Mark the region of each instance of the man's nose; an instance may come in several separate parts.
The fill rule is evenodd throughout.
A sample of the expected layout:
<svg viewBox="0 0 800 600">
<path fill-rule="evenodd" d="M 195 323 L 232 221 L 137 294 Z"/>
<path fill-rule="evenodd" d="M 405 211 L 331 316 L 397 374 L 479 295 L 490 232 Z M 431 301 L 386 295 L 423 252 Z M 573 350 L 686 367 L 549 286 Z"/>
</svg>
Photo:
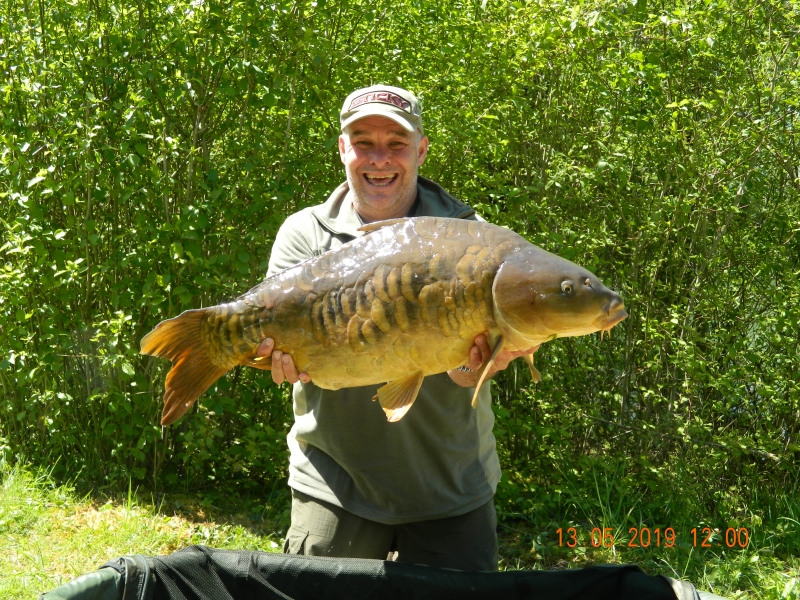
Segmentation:
<svg viewBox="0 0 800 600">
<path fill-rule="evenodd" d="M 383 166 L 389 164 L 391 161 L 391 155 L 388 148 L 376 145 L 372 150 L 370 154 L 370 163 L 376 166 Z"/>
</svg>

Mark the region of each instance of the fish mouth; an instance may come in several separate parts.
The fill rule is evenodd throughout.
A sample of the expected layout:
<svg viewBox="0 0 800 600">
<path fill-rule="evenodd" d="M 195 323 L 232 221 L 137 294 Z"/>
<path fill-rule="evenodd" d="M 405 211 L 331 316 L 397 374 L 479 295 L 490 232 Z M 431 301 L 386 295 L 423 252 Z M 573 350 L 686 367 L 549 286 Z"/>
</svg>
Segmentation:
<svg viewBox="0 0 800 600">
<path fill-rule="evenodd" d="M 593 323 L 600 331 L 608 331 L 616 325 L 628 316 L 625 306 L 622 300 L 617 296 L 610 301 L 604 308 L 603 312 Z"/>
<path fill-rule="evenodd" d="M 598 329 L 602 331 L 609 331 L 616 325 L 626 318 L 627 318 L 628 314 L 624 307 L 617 307 L 612 311 L 610 310 L 596 319 L 593 324 Z"/>
<path fill-rule="evenodd" d="M 364 178 L 369 185 L 377 187 L 385 187 L 390 185 L 398 178 L 398 173 L 384 173 L 369 174 L 365 173 Z"/>
</svg>

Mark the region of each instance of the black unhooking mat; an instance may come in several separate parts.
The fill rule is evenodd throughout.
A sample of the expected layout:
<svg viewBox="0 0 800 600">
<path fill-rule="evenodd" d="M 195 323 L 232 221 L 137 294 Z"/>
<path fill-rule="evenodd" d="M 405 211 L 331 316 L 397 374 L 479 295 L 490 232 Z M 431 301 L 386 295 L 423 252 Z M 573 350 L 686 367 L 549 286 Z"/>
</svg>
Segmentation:
<svg viewBox="0 0 800 600">
<path fill-rule="evenodd" d="M 659 576 L 648 576 L 635 565 L 606 566 L 560 571 L 471 572 L 375 560 L 327 558 L 245 551 L 218 550 L 200 546 L 193 546 L 164 557 L 125 556 L 106 563 L 100 570 L 90 573 L 41 596 L 40 600 L 365 600 L 471 600 L 475 599 L 592 600 L 698 600 L 694 586 Z"/>
</svg>

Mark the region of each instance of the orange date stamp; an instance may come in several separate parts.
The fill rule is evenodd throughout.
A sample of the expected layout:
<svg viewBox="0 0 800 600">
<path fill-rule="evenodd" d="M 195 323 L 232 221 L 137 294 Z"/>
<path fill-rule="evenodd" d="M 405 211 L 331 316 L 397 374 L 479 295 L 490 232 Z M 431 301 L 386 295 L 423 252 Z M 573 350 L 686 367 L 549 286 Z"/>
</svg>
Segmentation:
<svg viewBox="0 0 800 600">
<path fill-rule="evenodd" d="M 659 528 L 639 527 L 629 527 L 627 536 L 621 540 L 615 539 L 614 528 L 606 527 L 595 527 L 588 531 L 588 544 L 595 548 L 610 548 L 614 546 L 622 546 L 632 548 L 641 548 L 660 547 L 671 548 L 681 541 L 674 527 Z M 721 530 L 716 530 L 709 527 L 695 527 L 690 530 L 685 542 L 696 548 L 719 548 L 723 547 L 744 549 L 750 544 L 750 531 L 746 528 L 740 528 L 728 527 L 723 534 Z M 558 538 L 558 546 L 563 547 L 573 548 L 580 546 L 582 542 L 575 527 L 570 527 L 566 529 L 560 528 L 556 531 Z"/>
</svg>

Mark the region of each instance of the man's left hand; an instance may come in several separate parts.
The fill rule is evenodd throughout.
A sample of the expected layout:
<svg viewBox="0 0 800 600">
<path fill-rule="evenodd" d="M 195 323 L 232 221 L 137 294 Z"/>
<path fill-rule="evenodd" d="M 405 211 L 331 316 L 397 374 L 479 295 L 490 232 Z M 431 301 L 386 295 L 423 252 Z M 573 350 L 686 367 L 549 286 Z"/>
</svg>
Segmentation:
<svg viewBox="0 0 800 600">
<path fill-rule="evenodd" d="M 301 381 L 308 384 L 311 380 L 307 373 L 303 372 L 298 372 L 291 355 L 284 353 L 279 350 L 274 350 L 274 340 L 271 338 L 266 338 L 259 347 L 257 353 L 257 358 L 272 356 L 271 367 L 272 378 L 275 383 L 279 385 L 286 381 L 292 384 Z"/>
<path fill-rule="evenodd" d="M 480 334 L 474 340 L 475 344 L 470 351 L 468 360 L 464 365 L 472 371 L 472 373 L 455 370 L 448 371 L 448 374 L 454 382 L 463 387 L 473 387 L 477 382 L 477 373 L 485 362 L 491 357 L 492 351 L 489 345 L 487 334 Z M 537 345 L 526 350 L 517 350 L 513 351 L 503 348 L 499 351 L 487 373 L 487 379 L 491 377 L 498 372 L 506 369 L 511 361 L 519 357 L 532 354 L 538 350 L 539 346 Z"/>
</svg>

